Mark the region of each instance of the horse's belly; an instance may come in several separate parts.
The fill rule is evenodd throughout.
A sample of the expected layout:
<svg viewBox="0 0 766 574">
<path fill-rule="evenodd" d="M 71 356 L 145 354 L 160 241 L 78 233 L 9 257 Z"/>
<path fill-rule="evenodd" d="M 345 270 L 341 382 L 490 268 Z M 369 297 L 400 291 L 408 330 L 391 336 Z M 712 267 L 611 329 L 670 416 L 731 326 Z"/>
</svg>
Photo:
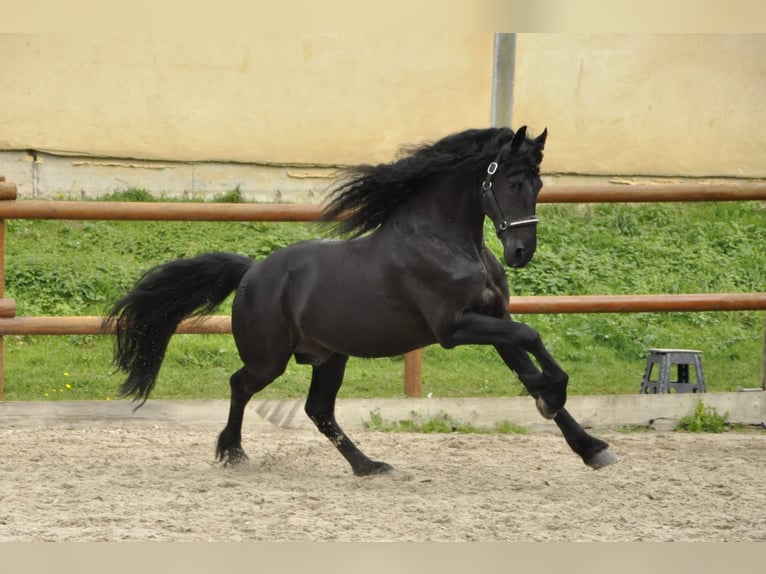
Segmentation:
<svg viewBox="0 0 766 574">
<path fill-rule="evenodd" d="M 303 337 L 298 346 L 296 353 L 305 351 L 321 358 L 324 352 L 371 358 L 396 356 L 436 342 L 434 336 L 422 321 L 414 316 L 404 316 L 393 312 L 377 314 L 362 309 L 351 312 L 346 310 L 304 322 Z"/>
</svg>

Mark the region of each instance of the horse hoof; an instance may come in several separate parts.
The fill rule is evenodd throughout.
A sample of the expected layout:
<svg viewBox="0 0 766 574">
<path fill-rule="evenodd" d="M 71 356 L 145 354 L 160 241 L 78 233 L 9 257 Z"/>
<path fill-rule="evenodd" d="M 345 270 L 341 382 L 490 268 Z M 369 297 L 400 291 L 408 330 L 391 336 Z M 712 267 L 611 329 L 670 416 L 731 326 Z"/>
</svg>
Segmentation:
<svg viewBox="0 0 766 574">
<path fill-rule="evenodd" d="M 586 463 L 589 466 L 594 469 L 599 469 L 615 463 L 619 461 L 619 459 L 609 448 L 605 448 L 590 458 Z"/>
<path fill-rule="evenodd" d="M 243 449 L 232 449 L 228 454 L 224 462 L 224 466 L 237 466 L 249 461 L 249 458 L 246 454 Z"/>
<path fill-rule="evenodd" d="M 558 413 L 560 409 L 555 409 L 548 404 L 545 400 L 538 396 L 535 401 L 536 406 L 538 411 L 542 417 L 549 420 L 554 418 Z"/>
<path fill-rule="evenodd" d="M 354 474 L 361 477 L 366 476 L 373 476 L 394 473 L 394 468 L 390 465 L 384 462 L 371 461 L 360 468 L 354 469 Z"/>
</svg>

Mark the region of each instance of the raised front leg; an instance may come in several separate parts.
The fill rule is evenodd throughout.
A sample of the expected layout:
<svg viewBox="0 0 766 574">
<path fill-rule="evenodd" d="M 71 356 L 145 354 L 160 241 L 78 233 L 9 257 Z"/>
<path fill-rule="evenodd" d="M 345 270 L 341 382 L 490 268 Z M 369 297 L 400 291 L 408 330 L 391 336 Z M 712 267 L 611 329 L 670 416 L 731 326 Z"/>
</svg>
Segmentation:
<svg viewBox="0 0 766 574">
<path fill-rule="evenodd" d="M 495 347 L 499 354 L 510 368 L 515 371 L 520 380 L 535 400 L 539 412 L 544 418 L 553 419 L 566 403 L 568 378 L 568 374 L 558 365 L 544 346 L 538 336 L 537 341 L 540 347 L 536 349 L 535 357 L 541 356 L 545 358 L 544 367 L 542 373 L 530 358 L 526 350 L 517 346 L 505 344 L 496 344 Z"/>
<path fill-rule="evenodd" d="M 606 442 L 587 433 L 563 406 L 555 414 L 553 418 L 571 449 L 581 457 L 584 463 L 595 469 L 603 467 L 618 461 Z M 542 375 L 537 367 L 526 352 L 522 349 L 508 345 L 495 345 L 496 349 L 510 369 L 516 372 L 520 379 L 535 397 L 534 390 L 538 380 Z M 538 409 L 545 416 L 540 407 L 540 399 L 537 400 Z"/>
<path fill-rule="evenodd" d="M 448 348 L 464 344 L 493 344 L 509 366 L 512 361 L 517 367 L 511 367 L 517 374 L 535 399 L 539 411 L 544 418 L 552 419 L 565 404 L 568 375 L 553 358 L 543 344 L 538 333 L 528 325 L 513 321 L 510 317 L 498 318 L 469 312 L 462 315 L 456 321 L 445 324 L 441 333 L 437 335 L 440 344 Z M 529 358 L 528 353 L 535 357 L 543 371 L 540 371 Z M 520 357 L 526 358 L 523 362 Z"/>
<path fill-rule="evenodd" d="M 327 437 L 349 463 L 356 476 L 367 476 L 391 472 L 394 468 L 386 463 L 371 460 L 351 441 L 338 424 L 334 416 L 335 401 L 342 382 L 348 357 L 340 355 L 334 355 L 321 365 L 314 367 L 308 396 L 305 407 L 306 413 L 315 424 L 320 432 Z"/>
<path fill-rule="evenodd" d="M 573 451 L 580 455 L 584 463 L 593 468 L 597 469 L 618 462 L 618 458 L 609 448 L 608 443 L 587 433 L 564 407 L 554 416 L 554 421 L 560 429 L 567 443 Z"/>
</svg>

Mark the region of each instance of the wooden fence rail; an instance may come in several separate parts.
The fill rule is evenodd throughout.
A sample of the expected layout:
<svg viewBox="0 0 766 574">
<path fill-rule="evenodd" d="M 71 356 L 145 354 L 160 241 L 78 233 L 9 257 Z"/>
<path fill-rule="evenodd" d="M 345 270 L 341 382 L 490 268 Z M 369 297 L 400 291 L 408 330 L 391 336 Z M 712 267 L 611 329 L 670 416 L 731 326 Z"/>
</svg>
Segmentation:
<svg viewBox="0 0 766 574">
<path fill-rule="evenodd" d="M 0 176 L 0 201 L 0 215 L 0 401 L 3 393 L 3 335 L 18 335 L 109 334 L 103 329 L 101 317 L 15 317 L 15 301 L 4 298 L 5 278 L 5 219 L 126 220 L 149 221 L 316 221 L 322 207 L 312 204 L 240 204 L 170 203 L 16 201 L 16 186 Z M 601 313 L 746 310 L 766 310 L 766 293 L 729 293 L 725 294 L 690 294 L 599 296 L 553 296 L 513 297 L 509 303 L 510 312 L 516 314 L 556 313 Z M 659 184 L 622 186 L 608 185 L 546 185 L 539 197 L 539 203 L 665 202 L 766 200 L 766 183 L 744 184 Z M 230 318 L 226 316 L 214 316 L 203 319 L 186 320 L 179 326 L 178 333 L 198 334 L 207 333 L 231 333 Z M 421 349 L 407 354 L 405 364 L 405 395 L 420 396 Z"/>
<path fill-rule="evenodd" d="M 0 202 L 0 219 L 124 220 L 145 221 L 263 221 L 276 222 L 315 221 L 321 212 L 321 206 L 314 204 L 261 204 L 171 203 L 68 201 L 64 202 L 31 200 Z M 664 186 L 656 184 L 646 184 L 625 186 L 605 185 L 548 185 L 542 189 L 537 203 L 637 203 L 766 200 L 766 183 L 748 184 L 675 184 Z M 5 197 L 0 192 L 0 199 L 15 199 L 15 185 L 12 193 Z M 5 186 L 10 190 L 10 183 Z"/>
<path fill-rule="evenodd" d="M 524 296 L 511 298 L 508 307 L 511 314 L 590 313 L 623 313 L 766 310 L 766 293 L 720 293 L 712 294 L 617 295 L 565 296 Z M 17 317 L 3 313 L 3 309 L 12 309 L 13 300 L 3 299 L 0 303 L 0 336 L 9 335 L 107 335 L 113 333 L 113 328 L 103 328 L 103 318 L 98 316 L 60 317 Z M 179 324 L 176 334 L 231 334 L 230 316 L 216 315 L 210 317 L 188 319 Z"/>
</svg>

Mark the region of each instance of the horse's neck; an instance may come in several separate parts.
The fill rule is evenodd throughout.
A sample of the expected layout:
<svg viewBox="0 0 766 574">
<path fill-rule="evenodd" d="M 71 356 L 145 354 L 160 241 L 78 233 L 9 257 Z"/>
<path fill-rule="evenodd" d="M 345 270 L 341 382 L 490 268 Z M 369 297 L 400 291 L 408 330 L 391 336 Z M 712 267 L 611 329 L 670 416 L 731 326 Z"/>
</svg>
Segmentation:
<svg viewBox="0 0 766 574">
<path fill-rule="evenodd" d="M 480 207 L 478 186 L 471 177 L 463 176 L 435 176 L 425 183 L 424 187 L 403 203 L 394 216 L 399 229 L 411 229 L 417 232 L 427 231 L 431 235 L 441 236 L 452 242 L 469 242 L 478 247 L 483 244 L 483 226 L 484 214 Z"/>
</svg>

